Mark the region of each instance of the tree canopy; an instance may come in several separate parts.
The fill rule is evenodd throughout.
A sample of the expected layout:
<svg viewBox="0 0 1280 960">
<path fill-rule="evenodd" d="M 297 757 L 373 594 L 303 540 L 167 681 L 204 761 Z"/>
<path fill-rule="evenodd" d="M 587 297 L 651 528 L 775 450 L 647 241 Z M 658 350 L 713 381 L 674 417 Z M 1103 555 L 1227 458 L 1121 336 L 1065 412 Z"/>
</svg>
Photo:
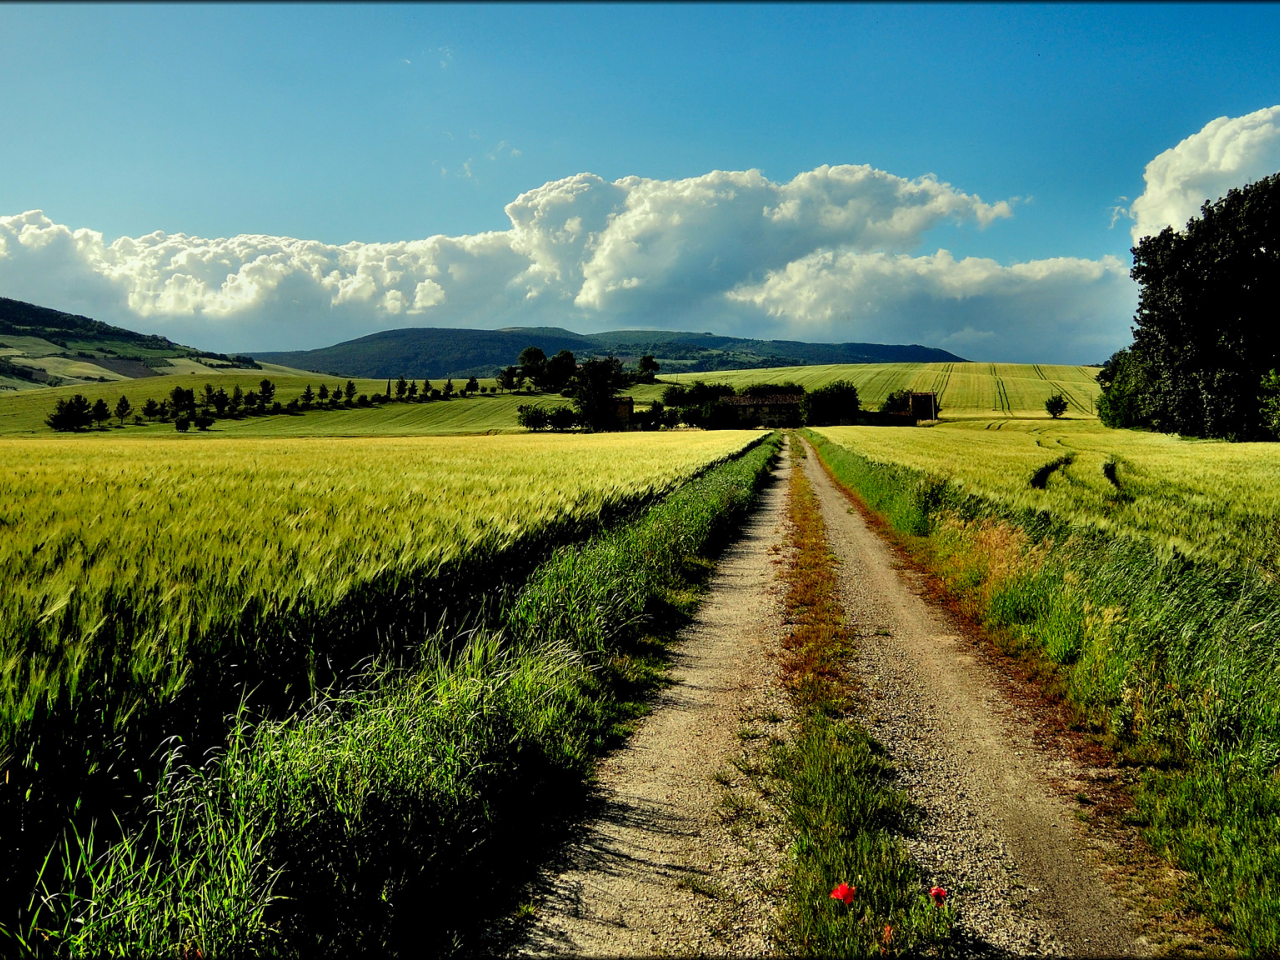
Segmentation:
<svg viewBox="0 0 1280 960">
<path fill-rule="evenodd" d="M 621 361 L 614 356 L 585 360 L 577 371 L 570 385 L 573 391 L 574 404 L 584 425 L 591 430 L 608 430 L 617 424 L 616 404 L 613 397 L 628 382 Z"/>
<path fill-rule="evenodd" d="M 1104 392 L 1097 405 L 1102 420 L 1112 426 L 1148 426 L 1185 435 L 1245 440 L 1276 436 L 1267 416 L 1267 375 L 1280 364 L 1280 174 L 1275 174 L 1204 205 L 1183 231 L 1168 228 L 1134 246 L 1132 277 L 1141 285 L 1132 346 L 1113 355 L 1098 376 Z"/>
</svg>

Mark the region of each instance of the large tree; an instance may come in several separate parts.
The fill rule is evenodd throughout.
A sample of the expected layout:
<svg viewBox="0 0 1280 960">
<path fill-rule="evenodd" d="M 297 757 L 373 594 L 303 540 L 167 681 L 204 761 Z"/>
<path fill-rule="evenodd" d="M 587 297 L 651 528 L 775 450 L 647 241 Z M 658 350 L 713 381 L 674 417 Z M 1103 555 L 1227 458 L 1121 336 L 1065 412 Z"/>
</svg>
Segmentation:
<svg viewBox="0 0 1280 960">
<path fill-rule="evenodd" d="M 1106 391 L 1098 406 L 1104 420 L 1115 425 L 1149 424 L 1157 429 L 1189 435 L 1241 439 L 1262 438 L 1270 433 L 1264 412 L 1267 374 L 1280 365 L 1280 174 L 1275 174 L 1204 205 L 1199 216 L 1191 219 L 1184 230 L 1167 229 L 1135 246 L 1132 276 L 1141 286 L 1132 348 L 1113 357 L 1098 378 Z"/>
<path fill-rule="evenodd" d="M 617 405 L 613 398 L 628 381 L 621 361 L 617 357 L 609 356 L 604 358 L 595 358 L 585 361 L 577 371 L 571 384 L 575 406 L 585 427 L 593 431 L 614 429 L 618 424 Z"/>
<path fill-rule="evenodd" d="M 637 360 L 637 382 L 644 383 L 653 383 L 660 370 L 660 365 L 656 360 L 652 354 L 646 354 Z"/>
<path fill-rule="evenodd" d="M 535 387 L 541 389 L 545 388 L 547 358 L 543 350 L 535 346 L 531 346 L 524 349 L 519 355 L 518 362 L 520 369 L 524 376 L 532 382 Z"/>
</svg>

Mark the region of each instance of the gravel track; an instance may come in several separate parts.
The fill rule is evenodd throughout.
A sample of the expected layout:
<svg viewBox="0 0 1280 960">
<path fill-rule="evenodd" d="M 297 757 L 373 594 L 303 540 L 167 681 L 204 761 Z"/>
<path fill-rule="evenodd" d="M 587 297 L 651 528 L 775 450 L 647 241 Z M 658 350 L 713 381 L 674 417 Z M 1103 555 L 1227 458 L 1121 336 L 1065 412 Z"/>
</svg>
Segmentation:
<svg viewBox="0 0 1280 960">
<path fill-rule="evenodd" d="M 919 834 L 907 840 L 912 853 L 936 883 L 951 889 L 961 916 L 962 956 L 1054 955 L 1081 956 L 1131 956 L 1148 954 L 1149 946 L 1135 931 L 1133 919 L 1104 883 L 1071 807 L 1048 783 L 1069 778 L 1065 758 L 1043 755 L 1032 740 L 1031 724 L 1001 694 L 999 681 L 989 664 L 976 656 L 951 614 L 924 599 L 925 586 L 920 575 L 896 562 L 892 552 L 824 471 L 808 444 L 804 468 L 821 504 L 831 546 L 840 563 L 839 579 L 847 615 L 861 637 L 854 667 L 864 704 L 862 721 L 896 760 L 900 785 L 923 811 Z"/>
<path fill-rule="evenodd" d="M 513 953 L 517 956 L 759 956 L 770 952 L 769 924 L 779 894 L 774 888 L 784 854 L 778 813 L 753 800 L 748 770 L 788 711 L 778 676 L 778 658 L 783 630 L 782 586 L 777 575 L 787 531 L 786 497 L 789 462 L 787 448 L 740 539 L 722 555 L 694 621 L 681 634 L 674 659 L 673 680 L 624 748 L 602 762 L 599 768 L 594 815 L 533 885 L 534 915 Z"/>
</svg>

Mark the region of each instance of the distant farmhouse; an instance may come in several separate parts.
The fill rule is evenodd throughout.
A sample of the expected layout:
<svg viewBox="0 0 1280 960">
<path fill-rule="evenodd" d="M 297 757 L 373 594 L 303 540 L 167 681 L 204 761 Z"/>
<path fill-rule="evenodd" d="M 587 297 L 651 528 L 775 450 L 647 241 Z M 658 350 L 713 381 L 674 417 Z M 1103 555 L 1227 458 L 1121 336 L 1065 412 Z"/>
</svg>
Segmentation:
<svg viewBox="0 0 1280 960">
<path fill-rule="evenodd" d="M 734 409 L 741 423 L 752 423 L 774 428 L 799 427 L 802 422 L 802 405 L 803 395 L 786 393 L 757 396 L 735 396 L 725 398 L 724 403 Z"/>
<path fill-rule="evenodd" d="M 937 420 L 939 411 L 936 392 L 913 392 L 911 396 L 910 411 L 912 417 L 918 420 Z"/>
</svg>

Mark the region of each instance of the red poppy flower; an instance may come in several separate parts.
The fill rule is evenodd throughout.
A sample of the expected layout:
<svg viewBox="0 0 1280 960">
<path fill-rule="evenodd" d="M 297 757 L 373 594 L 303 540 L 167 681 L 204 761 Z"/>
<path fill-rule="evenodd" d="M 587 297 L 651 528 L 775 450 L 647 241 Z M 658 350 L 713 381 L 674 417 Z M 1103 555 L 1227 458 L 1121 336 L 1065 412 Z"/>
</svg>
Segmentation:
<svg viewBox="0 0 1280 960">
<path fill-rule="evenodd" d="M 935 886 L 930 889 L 929 894 L 933 899 L 934 903 L 939 906 L 943 905 L 948 893 L 946 889 L 939 886 Z"/>
<path fill-rule="evenodd" d="M 830 897 L 841 901 L 848 905 L 852 903 L 855 897 L 856 891 L 856 887 L 852 887 L 846 883 L 842 882 L 832 890 Z"/>
</svg>

